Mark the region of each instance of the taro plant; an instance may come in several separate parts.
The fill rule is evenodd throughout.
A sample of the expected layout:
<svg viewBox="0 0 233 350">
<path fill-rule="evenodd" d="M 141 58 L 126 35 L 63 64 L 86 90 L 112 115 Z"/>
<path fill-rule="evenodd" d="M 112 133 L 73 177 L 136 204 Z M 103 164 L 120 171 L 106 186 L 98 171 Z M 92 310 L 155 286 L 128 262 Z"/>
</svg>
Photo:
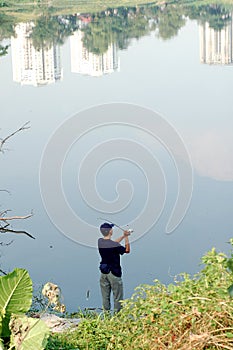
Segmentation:
<svg viewBox="0 0 233 350">
<path fill-rule="evenodd" d="M 45 348 L 47 342 L 47 338 L 49 334 L 49 329 L 42 320 L 28 317 L 25 314 L 30 308 L 32 300 L 32 282 L 28 272 L 24 269 L 16 268 L 14 271 L 6 275 L 0 277 L 0 350 L 6 349 L 23 350 L 41 350 Z"/>
</svg>

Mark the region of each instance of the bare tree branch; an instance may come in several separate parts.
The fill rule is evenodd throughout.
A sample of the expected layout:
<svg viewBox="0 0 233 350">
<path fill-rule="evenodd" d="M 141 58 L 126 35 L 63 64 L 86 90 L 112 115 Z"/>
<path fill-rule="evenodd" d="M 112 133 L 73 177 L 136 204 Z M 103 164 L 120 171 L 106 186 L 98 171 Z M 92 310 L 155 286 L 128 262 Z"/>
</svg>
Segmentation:
<svg viewBox="0 0 233 350">
<path fill-rule="evenodd" d="M 11 245 L 14 241 L 12 239 L 11 241 L 7 243 L 1 242 L 0 243 L 1 246 L 7 246 Z"/>
<path fill-rule="evenodd" d="M 3 147 L 6 142 L 12 137 L 16 134 L 24 130 L 26 130 L 30 128 L 29 123 L 29 121 L 27 122 L 18 129 L 6 137 L 2 139 L 1 137 L 0 140 L 0 152 L 4 152 L 4 151 Z"/>
<path fill-rule="evenodd" d="M 8 221 L 18 220 L 22 220 L 30 218 L 33 214 L 33 213 L 23 216 L 6 216 L 6 214 L 11 210 L 5 210 L 1 212 L 0 213 L 0 233 L 9 233 L 24 234 L 33 239 L 36 239 L 31 234 L 26 231 L 22 230 L 17 230 L 10 228 L 10 225 Z M 11 134 L 4 138 L 0 138 L 0 152 L 4 152 L 3 148 L 6 142 L 12 137 L 18 133 L 25 130 L 30 129 L 29 122 L 24 123 L 20 128 L 13 132 Z M 13 242 L 12 240 L 9 244 L 5 244 L 1 241 L 0 245 L 8 245 L 12 243 Z M 0 190 L 5 192 L 10 193 L 9 191 L 5 190 Z M 0 270 L 0 272 L 4 272 L 2 271 Z"/>
<path fill-rule="evenodd" d="M 26 231 L 22 230 L 18 230 L 12 229 L 10 227 L 10 223 L 9 225 L 8 221 L 15 220 L 22 220 L 27 219 L 33 216 L 33 212 L 31 212 L 31 214 L 24 216 L 19 216 L 3 217 L 5 216 L 0 217 L 0 233 L 9 233 L 24 234 L 30 237 L 31 238 L 36 239 L 31 234 Z M 6 213 L 10 210 L 6 210 L 5 213 Z M 1 224 L 4 223 L 4 225 Z"/>
<path fill-rule="evenodd" d="M 4 189 L 0 189 L 0 192 L 5 192 L 9 194 L 11 194 L 10 191 Z"/>
<path fill-rule="evenodd" d="M 25 216 L 20 216 L 4 217 L 0 217 L 0 221 L 4 221 L 17 220 L 22 220 L 27 219 L 33 216 L 33 213 L 30 214 Z"/>
<path fill-rule="evenodd" d="M 5 210 L 1 212 L 0 213 L 0 217 L 2 217 L 6 215 L 9 211 L 12 211 L 8 209 L 9 210 Z"/>
<path fill-rule="evenodd" d="M 8 225 L 7 225 L 3 227 L 0 227 L 0 232 L 3 233 L 9 233 L 24 234 L 33 239 L 35 239 L 35 237 L 31 235 L 31 234 L 26 231 L 20 230 L 16 230 L 8 228 Z"/>
</svg>

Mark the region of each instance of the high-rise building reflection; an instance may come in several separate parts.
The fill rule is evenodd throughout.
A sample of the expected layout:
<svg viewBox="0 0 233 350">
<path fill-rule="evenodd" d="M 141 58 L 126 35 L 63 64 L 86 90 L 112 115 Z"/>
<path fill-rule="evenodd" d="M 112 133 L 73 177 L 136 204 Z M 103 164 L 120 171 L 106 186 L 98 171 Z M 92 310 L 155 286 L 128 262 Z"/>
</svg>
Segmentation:
<svg viewBox="0 0 233 350">
<path fill-rule="evenodd" d="M 208 22 L 203 23 L 199 26 L 200 46 L 200 59 L 201 63 L 212 64 L 217 64 L 228 65 L 233 63 L 233 31 L 232 14 L 231 17 L 227 22 L 225 27 L 221 29 L 217 29 L 211 28 Z"/>
<path fill-rule="evenodd" d="M 110 44 L 106 52 L 102 54 L 95 54 L 89 51 L 84 47 L 83 40 L 84 33 L 79 29 L 70 37 L 71 57 L 71 72 L 76 73 L 98 77 L 103 75 L 112 73 L 115 71 L 119 70 L 119 64 L 118 51 L 115 43 Z"/>
<path fill-rule="evenodd" d="M 34 26 L 34 22 L 29 22 L 25 23 L 19 23 L 15 28 L 15 37 L 11 38 L 12 63 L 13 69 L 13 80 L 24 85 L 42 86 L 56 82 L 62 79 L 63 73 L 61 63 L 60 47 L 57 45 L 53 45 L 49 48 L 47 47 L 43 48 L 43 47 L 38 50 L 33 46 L 33 42 L 31 36 L 32 31 Z"/>
</svg>

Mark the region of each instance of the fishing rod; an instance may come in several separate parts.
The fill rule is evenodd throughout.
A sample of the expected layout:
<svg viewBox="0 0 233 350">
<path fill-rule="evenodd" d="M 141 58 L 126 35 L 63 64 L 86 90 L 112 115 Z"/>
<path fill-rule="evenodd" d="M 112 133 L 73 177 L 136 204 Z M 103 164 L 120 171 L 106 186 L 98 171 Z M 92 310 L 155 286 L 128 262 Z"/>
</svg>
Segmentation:
<svg viewBox="0 0 233 350">
<path fill-rule="evenodd" d="M 115 223 L 114 223 L 111 221 L 107 219 L 99 217 L 98 219 L 97 217 L 97 219 L 105 221 L 117 227 L 124 232 L 125 231 L 127 231 L 125 229 Z M 133 229 L 129 229 L 127 230 L 129 233 L 133 233 L 134 232 Z"/>
</svg>

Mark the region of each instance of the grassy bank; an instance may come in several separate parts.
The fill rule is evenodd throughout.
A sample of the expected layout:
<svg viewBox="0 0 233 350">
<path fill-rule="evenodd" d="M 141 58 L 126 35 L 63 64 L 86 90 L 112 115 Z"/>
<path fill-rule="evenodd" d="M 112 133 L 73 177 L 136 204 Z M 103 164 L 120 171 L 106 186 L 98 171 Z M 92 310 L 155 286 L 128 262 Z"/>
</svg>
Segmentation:
<svg viewBox="0 0 233 350">
<path fill-rule="evenodd" d="M 202 258 L 203 268 L 199 273 L 192 277 L 185 273 L 177 276 L 173 284 L 166 286 L 157 281 L 152 285 L 143 285 L 137 288 L 134 295 L 124 302 L 121 312 L 112 317 L 94 314 L 87 316 L 83 315 L 83 319 L 76 331 L 51 336 L 46 349 L 50 350 L 61 349 L 66 350 L 70 349 L 109 350 L 151 350 L 155 349 L 164 350 L 170 349 L 175 350 L 194 350 L 233 349 L 233 304 L 228 292 L 228 288 L 232 283 L 232 254 L 230 258 L 221 253 L 217 253 L 214 248 Z"/>
<path fill-rule="evenodd" d="M 24 0 L 18 1 L 7 0 L 2 2 L 3 6 L 0 8 L 0 12 L 13 16 L 27 15 L 30 14 L 34 17 L 40 15 L 49 10 L 50 13 L 55 14 L 65 14 L 86 13 L 90 13 L 102 11 L 108 8 L 114 8 L 122 6 L 141 6 L 139 5 L 154 3 L 148 0 L 139 0 L 136 2 L 133 0 L 120 0 L 116 1 L 110 0 L 105 1 L 95 0 L 88 1 L 86 0 L 71 0 L 67 1 L 63 0 L 45 1 L 22 1 Z"/>
<path fill-rule="evenodd" d="M 108 8 L 115 8 L 123 6 L 128 7 L 132 6 L 155 5 L 161 5 L 165 3 L 177 4 L 178 5 L 186 4 L 205 5 L 214 3 L 221 5 L 228 5 L 232 4 L 232 0 L 219 0 L 215 1 L 211 0 L 161 0 L 154 1 L 148 0 L 116 0 L 118 1 L 110 0 L 90 0 L 92 1 L 84 0 L 49 0 L 45 1 L 35 0 L 36 1 L 28 0 L 0 0 L 0 12 L 16 18 L 20 21 L 34 19 L 46 13 L 56 15 L 60 14 L 66 15 L 78 13 L 90 13 L 99 12 L 107 9 Z"/>
</svg>

